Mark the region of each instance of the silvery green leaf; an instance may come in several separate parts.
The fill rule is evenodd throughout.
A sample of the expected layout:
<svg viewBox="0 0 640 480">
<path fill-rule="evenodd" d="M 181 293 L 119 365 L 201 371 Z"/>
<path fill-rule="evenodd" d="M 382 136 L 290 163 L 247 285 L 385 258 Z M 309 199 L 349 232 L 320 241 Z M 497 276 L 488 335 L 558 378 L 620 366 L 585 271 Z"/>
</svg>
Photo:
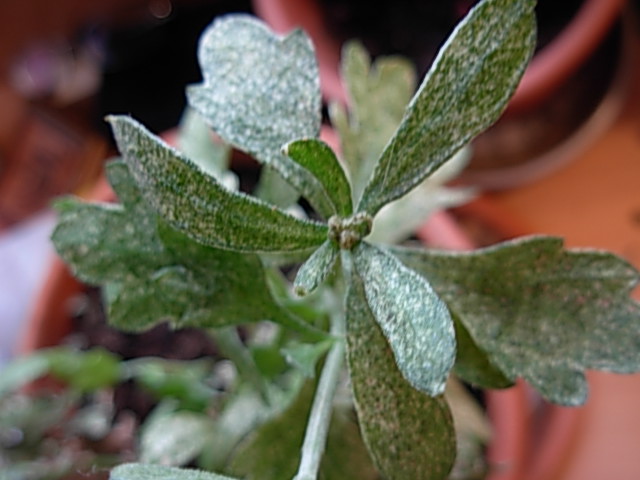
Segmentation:
<svg viewBox="0 0 640 480">
<path fill-rule="evenodd" d="M 113 469 L 110 474 L 110 480 L 239 480 L 233 478 L 213 473 L 190 469 L 184 469 L 159 465 L 145 464 L 133 464 L 123 464 Z"/>
<path fill-rule="evenodd" d="M 476 135 L 491 125 L 500 116 L 521 78 L 535 45 L 535 31 L 534 0 L 487 0 L 478 4 L 456 28 L 441 50 L 412 101 L 398 130 L 385 149 L 361 198 L 357 211 L 364 211 L 374 215 L 384 205 L 405 194 L 436 170 L 449 158 Z"/>
<path fill-rule="evenodd" d="M 347 350 L 354 398 L 360 426 L 364 440 L 375 463 L 385 477 L 391 480 L 439 480 L 445 478 L 453 465 L 455 454 L 455 434 L 451 415 L 443 396 L 432 397 L 414 389 L 399 370 L 393 353 L 370 308 L 363 280 L 354 273 L 347 295 Z"/>
<path fill-rule="evenodd" d="M 287 209 L 295 205 L 299 198 L 299 193 L 274 169 L 268 166 L 264 166 L 261 170 L 258 184 L 253 192 L 254 195 L 268 203 L 272 204 L 284 209 Z"/>
<path fill-rule="evenodd" d="M 454 253 L 395 248 L 394 253 L 407 265 L 424 275 L 447 303 L 453 314 L 459 318 L 477 346 L 485 352 L 492 364 L 496 366 L 511 380 L 521 376 L 553 402 L 565 405 L 579 405 L 587 399 L 586 369 L 596 369 L 624 373 L 640 371 L 640 305 L 629 297 L 630 292 L 640 279 L 640 274 L 628 263 L 612 254 L 586 250 L 564 250 L 562 239 L 550 237 L 530 237 L 467 253 Z"/>
<path fill-rule="evenodd" d="M 201 113 L 213 130 L 229 143 L 252 155 L 258 160 L 274 168 L 304 196 L 323 215 L 330 215 L 330 206 L 318 190 L 320 186 L 313 176 L 281 153 L 282 146 L 296 139 L 318 137 L 321 123 L 321 99 L 318 68 L 310 39 L 299 29 L 284 37 L 273 34 L 263 22 L 245 15 L 229 15 L 215 20 L 201 38 L 198 55 L 204 79 L 203 83 L 188 88 L 187 95 L 190 104 Z"/>
<path fill-rule="evenodd" d="M 328 240 L 311 255 L 299 269 L 294 282 L 294 290 L 297 295 L 304 296 L 312 292 L 325 281 L 332 271 L 338 257 L 339 249 L 332 241 Z"/>
<path fill-rule="evenodd" d="M 230 147 L 221 141 L 214 141 L 212 131 L 197 112 L 190 108 L 186 108 L 179 126 L 177 147 L 182 152 L 205 172 L 219 180 L 223 184 L 227 184 L 229 176 L 235 176 L 228 170 L 231 153 Z"/>
<path fill-rule="evenodd" d="M 332 149 L 325 143 L 316 139 L 303 139 L 289 143 L 282 149 L 285 154 L 307 170 L 319 181 L 325 195 L 332 207 L 332 213 L 344 217 L 351 215 L 353 211 L 350 185 L 344 171 Z"/>
<path fill-rule="evenodd" d="M 57 225 L 52 236 L 52 240 L 58 253 L 72 269 L 74 275 L 88 283 L 99 284 L 106 281 L 122 281 L 131 276 L 144 275 L 161 267 L 169 261 L 164 248 L 156 233 L 156 216 L 143 200 L 138 188 L 122 161 L 112 161 L 107 166 L 107 173 L 109 181 L 123 205 L 85 203 L 80 200 L 69 197 L 55 202 L 59 217 Z"/>
<path fill-rule="evenodd" d="M 385 146 L 401 122 L 406 107 L 415 91 L 416 85 L 416 74 L 413 66 L 408 60 L 398 57 L 380 57 L 372 65 L 370 57 L 362 45 L 355 40 L 346 44 L 343 50 L 341 71 L 349 98 L 349 114 L 338 103 L 330 106 L 331 119 L 340 136 L 343 157 L 348 167 L 353 188 L 355 201 L 359 198 Z"/>
<path fill-rule="evenodd" d="M 353 266 L 356 274 L 361 280 L 369 309 L 387 339 L 399 369 L 410 384 L 415 388 L 434 396 L 441 394 L 444 390 L 449 373 L 454 363 L 456 349 L 454 327 L 446 305 L 440 300 L 427 281 L 415 272 L 405 267 L 392 254 L 363 242 L 353 250 Z"/>
<path fill-rule="evenodd" d="M 158 464 L 169 466 L 181 466 L 196 458 L 207 444 L 213 428 L 213 421 L 206 414 L 184 411 L 175 411 L 152 417 L 146 422 L 142 430 L 140 442 L 140 461 L 145 463 Z"/>
<path fill-rule="evenodd" d="M 141 125 L 129 117 L 113 116 L 109 118 L 119 148 L 146 200 L 169 224 L 201 243 L 211 246 L 239 251 L 270 252 L 303 250 L 320 244 L 326 239 L 327 227 L 314 222 L 297 219 L 274 206 L 244 194 L 230 191 L 188 159 L 150 133 Z"/>
</svg>

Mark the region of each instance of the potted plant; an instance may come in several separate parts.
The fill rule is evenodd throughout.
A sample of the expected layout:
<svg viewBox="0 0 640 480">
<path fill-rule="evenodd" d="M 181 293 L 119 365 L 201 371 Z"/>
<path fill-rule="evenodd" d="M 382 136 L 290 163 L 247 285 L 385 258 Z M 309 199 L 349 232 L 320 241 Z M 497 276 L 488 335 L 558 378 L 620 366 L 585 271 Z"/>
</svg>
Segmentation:
<svg viewBox="0 0 640 480">
<path fill-rule="evenodd" d="M 189 102 L 224 141 L 253 155 L 265 167 L 258 198 L 236 191 L 220 165 L 194 151 L 183 153 L 167 145 L 131 117 L 109 117 L 123 159 L 109 165 L 108 178 L 122 204 L 88 204 L 72 198 L 59 202 L 60 221 L 53 238 L 58 251 L 80 279 L 103 287 L 111 324 L 138 332 L 165 320 L 175 327 L 195 326 L 213 332 L 235 363 L 234 379 L 213 405 L 207 421 L 201 416 L 180 434 L 183 444 L 198 437 L 201 465 L 220 474 L 177 468 L 162 455 L 153 460 L 166 465 L 136 463 L 119 466 L 110 473 L 115 480 L 141 479 L 316 478 L 347 478 L 446 479 L 454 465 L 456 445 L 470 447 L 472 459 L 485 433 L 483 424 L 462 423 L 459 406 L 469 404 L 458 396 L 454 377 L 483 388 L 505 388 L 522 377 L 550 401 L 574 406 L 587 400 L 586 368 L 627 372 L 640 370 L 638 305 L 628 297 L 639 273 L 621 259 L 605 252 L 564 250 L 560 238 L 531 237 L 472 252 L 452 252 L 375 243 L 370 239 L 387 205 L 403 198 L 446 164 L 447 160 L 502 113 L 532 54 L 536 34 L 532 0 L 485 0 L 473 9 L 451 36 L 401 118 L 401 124 L 377 156 L 369 146 L 374 134 L 359 138 L 357 127 L 378 122 L 367 109 L 351 114 L 341 126 L 344 167 L 328 145 L 320 140 L 321 102 L 317 68 L 309 39 L 300 30 L 280 38 L 250 16 L 219 18 L 204 34 L 199 54 L 205 80 L 188 91 Z M 166 423 L 152 431 L 157 441 L 172 437 L 173 427 Z M 358 47 L 351 49 L 353 69 L 360 69 Z M 248 396 L 258 401 L 249 410 L 240 407 Z M 393 115 L 383 102 L 374 113 Z M 304 196 L 304 211 L 294 202 Z"/>
</svg>

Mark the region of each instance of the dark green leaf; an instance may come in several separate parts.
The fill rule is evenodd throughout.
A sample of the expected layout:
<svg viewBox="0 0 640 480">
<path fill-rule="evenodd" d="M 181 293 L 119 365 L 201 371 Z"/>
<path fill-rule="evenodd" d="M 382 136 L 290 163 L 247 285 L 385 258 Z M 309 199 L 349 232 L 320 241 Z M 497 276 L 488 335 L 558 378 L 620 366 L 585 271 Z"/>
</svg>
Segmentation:
<svg viewBox="0 0 640 480">
<path fill-rule="evenodd" d="M 532 237 L 509 242 L 472 253 L 455 253 L 405 249 L 394 250 L 404 263 L 418 271 L 427 278 L 464 325 L 475 343 L 508 378 L 523 377 L 551 401 L 566 405 L 576 405 L 584 402 L 587 395 L 586 369 L 599 369 L 624 373 L 640 370 L 640 305 L 628 296 L 640 275 L 631 265 L 609 253 L 580 250 L 564 250 L 561 238 Z"/>
<path fill-rule="evenodd" d="M 295 475 L 300 459 L 300 454 L 308 417 L 315 390 L 315 382 L 309 380 L 304 385 L 293 402 L 280 414 L 267 422 L 262 426 L 240 447 L 233 460 L 230 469 L 231 473 L 246 480 L 278 480 L 291 479 Z"/>
<path fill-rule="evenodd" d="M 357 209 L 373 215 L 384 205 L 404 195 L 432 173 L 476 135 L 491 125 L 499 117 L 520 80 L 535 45 L 535 33 L 534 0 L 487 0 L 478 4 L 458 26 L 440 52 L 416 95 L 411 102 L 397 132 L 385 149 L 363 194 Z"/>
<path fill-rule="evenodd" d="M 513 381 L 508 379 L 501 370 L 491 363 L 486 353 L 476 344 L 464 325 L 454 314 L 453 316 L 456 335 L 457 352 L 454 370 L 456 375 L 469 384 L 478 386 L 484 388 L 506 388 L 513 385 Z"/>
<path fill-rule="evenodd" d="M 136 464 L 125 464 L 117 467 L 111 471 L 110 480 L 238 480 L 229 477 L 207 472 L 196 470 L 162 466 L 158 465 Z"/>
<path fill-rule="evenodd" d="M 332 149 L 325 143 L 316 139 L 306 139 L 292 142 L 285 146 L 283 152 L 289 157 L 313 174 L 323 187 L 323 193 L 328 199 L 332 206 L 333 213 L 345 218 L 353 213 L 353 209 L 350 186 L 344 171 Z"/>
<path fill-rule="evenodd" d="M 177 151 L 168 146 L 135 121 L 127 117 L 113 116 L 108 118 L 112 125 L 118 146 L 146 200 L 163 218 L 175 228 L 184 232 L 197 241 L 210 246 L 240 251 L 271 252 L 302 250 L 319 245 L 326 239 L 327 229 L 324 225 L 298 219 L 273 206 L 244 194 L 230 191 Z"/>
<path fill-rule="evenodd" d="M 416 85 L 416 76 L 413 65 L 407 60 L 399 57 L 380 57 L 372 66 L 369 55 L 360 43 L 354 41 L 346 44 L 342 54 L 342 74 L 349 97 L 349 117 L 339 103 L 330 106 L 331 119 L 340 136 L 343 157 L 349 169 L 355 201 L 359 198 L 385 146 L 401 122 L 406 107 L 415 91 Z"/>
<path fill-rule="evenodd" d="M 347 346 L 352 385 L 358 417 L 365 442 L 378 468 L 391 480 L 439 480 L 445 478 L 453 464 L 455 453 L 455 435 L 452 418 L 446 403 L 442 397 L 431 397 L 413 388 L 398 369 L 394 356 L 370 309 L 362 280 L 355 274 L 351 282 L 347 298 Z"/>
<path fill-rule="evenodd" d="M 419 275 L 403 266 L 394 256 L 378 248 L 362 242 L 354 251 L 353 258 L 355 272 L 362 282 L 367 305 L 390 345 L 399 369 L 407 380 L 417 389 L 434 396 L 443 393 L 450 370 L 453 366 L 455 357 L 455 335 L 452 321 L 446 306 L 438 297 L 429 284 Z"/>
<path fill-rule="evenodd" d="M 160 235 L 173 261 L 173 265 L 160 269 L 145 277 L 136 277 L 122 283 L 110 298 L 110 321 L 121 328 L 129 330 L 143 330 L 162 320 L 169 321 L 176 327 L 194 326 L 203 327 L 214 327 L 269 320 L 303 331 L 308 331 L 310 327 L 292 316 L 284 309 L 275 303 L 268 288 L 261 263 L 257 256 L 212 248 L 196 243 L 186 236 L 165 225 L 160 225 Z"/>
<path fill-rule="evenodd" d="M 312 292 L 325 281 L 332 271 L 338 257 L 339 249 L 332 241 L 328 240 L 313 253 L 299 269 L 294 282 L 294 290 L 297 295 L 304 296 Z"/>
<path fill-rule="evenodd" d="M 330 215 L 331 207 L 321 190 L 321 186 L 311 174 L 281 153 L 282 146 L 296 139 L 318 137 L 321 123 L 321 99 L 318 69 L 311 42 L 304 32 L 298 30 L 285 37 L 276 36 L 260 21 L 245 15 L 235 15 L 218 19 L 206 30 L 201 39 L 198 56 L 204 78 L 203 84 L 189 87 L 187 93 L 190 104 L 200 112 L 215 131 L 228 142 L 274 168 L 318 209 L 321 214 Z"/>
<path fill-rule="evenodd" d="M 107 170 L 108 179 L 123 205 L 107 204 L 89 204 L 70 197 L 57 202 L 56 207 L 59 213 L 59 220 L 52 237 L 53 242 L 59 255 L 68 263 L 76 276 L 89 283 L 98 284 L 107 281 L 122 281 L 133 276 L 144 275 L 154 271 L 169 261 L 164 248 L 156 232 L 156 217 L 149 207 L 144 203 L 139 191 L 125 164 L 119 161 L 108 163 Z"/>
</svg>

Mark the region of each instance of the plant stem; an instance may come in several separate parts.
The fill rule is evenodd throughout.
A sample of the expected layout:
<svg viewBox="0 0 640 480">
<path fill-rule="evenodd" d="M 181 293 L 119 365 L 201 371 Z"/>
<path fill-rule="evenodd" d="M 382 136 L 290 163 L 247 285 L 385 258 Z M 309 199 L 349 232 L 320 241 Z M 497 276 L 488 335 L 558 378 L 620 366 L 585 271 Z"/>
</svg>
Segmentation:
<svg viewBox="0 0 640 480">
<path fill-rule="evenodd" d="M 232 361 L 236 367 L 240 376 L 248 380 L 260 394 L 267 405 L 270 405 L 270 396 L 268 386 L 264 379 L 247 347 L 241 340 L 235 327 L 226 327 L 209 330 L 221 353 Z"/>
<path fill-rule="evenodd" d="M 321 374 L 308 421 L 303 444 L 300 466 L 294 480 L 316 480 L 326 444 L 333 408 L 333 400 L 340 377 L 344 358 L 344 317 L 340 315 L 333 315 L 331 333 L 337 338 L 336 342 L 329 352 Z"/>
</svg>

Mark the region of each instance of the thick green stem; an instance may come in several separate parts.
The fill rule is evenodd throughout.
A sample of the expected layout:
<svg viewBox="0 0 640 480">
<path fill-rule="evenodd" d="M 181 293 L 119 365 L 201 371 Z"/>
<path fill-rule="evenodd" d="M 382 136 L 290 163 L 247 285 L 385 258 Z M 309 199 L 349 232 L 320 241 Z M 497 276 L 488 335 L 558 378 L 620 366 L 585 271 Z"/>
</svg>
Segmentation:
<svg viewBox="0 0 640 480">
<path fill-rule="evenodd" d="M 338 339 L 330 351 L 325 362 L 315 395 L 308 422 L 303 443 L 301 460 L 298 472 L 293 480 L 316 480 L 326 444 L 333 408 L 333 401 L 338 383 L 341 375 L 344 358 L 344 334 L 345 328 L 343 315 L 334 315 L 331 332 Z"/>
<path fill-rule="evenodd" d="M 240 375 L 251 383 L 261 395 L 266 404 L 270 404 L 270 396 L 268 386 L 257 367 L 253 358 L 246 346 L 241 340 L 235 327 L 226 327 L 209 330 L 221 353 L 232 361 L 236 367 Z"/>
</svg>

